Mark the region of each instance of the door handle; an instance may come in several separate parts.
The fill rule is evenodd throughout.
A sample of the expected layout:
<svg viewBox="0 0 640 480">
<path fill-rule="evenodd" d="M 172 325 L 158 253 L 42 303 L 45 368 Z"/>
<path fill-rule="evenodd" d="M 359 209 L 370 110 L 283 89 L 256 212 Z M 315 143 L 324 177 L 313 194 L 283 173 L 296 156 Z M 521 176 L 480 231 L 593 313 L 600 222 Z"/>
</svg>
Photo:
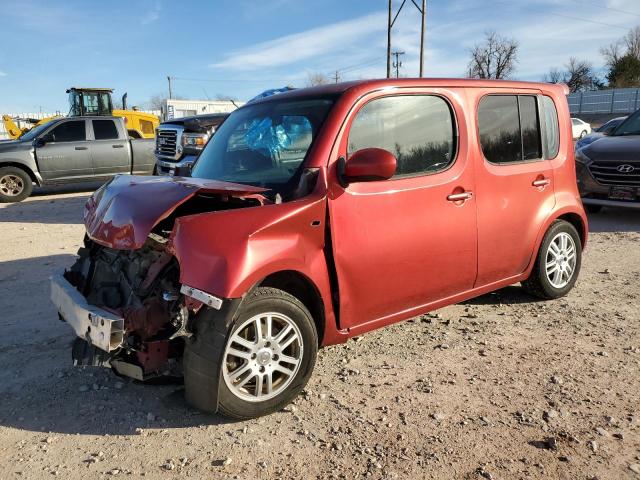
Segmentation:
<svg viewBox="0 0 640 480">
<path fill-rule="evenodd" d="M 551 182 L 551 180 L 547 178 L 543 179 L 536 180 L 532 182 L 532 186 L 537 187 L 543 187 L 548 186 Z"/>
<path fill-rule="evenodd" d="M 473 196 L 473 192 L 467 191 L 464 192 L 455 194 L 451 194 L 447 196 L 447 200 L 453 202 L 457 202 L 461 201 L 463 202 L 472 198 Z"/>
<path fill-rule="evenodd" d="M 87 147 L 77 146 L 76 145 L 75 150 L 86 150 L 89 148 Z"/>
<path fill-rule="evenodd" d="M 121 144 L 115 144 L 111 146 L 113 147 L 111 148 L 122 148 L 125 146 Z"/>
</svg>

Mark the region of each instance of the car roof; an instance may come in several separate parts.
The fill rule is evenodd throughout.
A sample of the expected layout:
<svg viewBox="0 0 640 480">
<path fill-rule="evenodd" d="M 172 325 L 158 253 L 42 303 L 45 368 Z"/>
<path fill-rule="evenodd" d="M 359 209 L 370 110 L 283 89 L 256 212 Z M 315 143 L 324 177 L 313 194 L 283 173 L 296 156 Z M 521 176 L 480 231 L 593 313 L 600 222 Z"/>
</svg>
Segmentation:
<svg viewBox="0 0 640 480">
<path fill-rule="evenodd" d="M 452 78 L 387 78 L 383 79 L 376 79 L 360 80 L 323 85 L 292 90 L 263 98 L 251 103 L 251 104 L 267 102 L 277 99 L 292 99 L 310 96 L 339 95 L 352 89 L 375 90 L 384 88 L 421 87 L 447 87 L 470 88 L 494 88 L 517 89 L 538 89 L 561 88 L 564 94 L 568 94 L 568 87 L 564 84 L 554 84 L 535 82 L 504 80 L 470 79 Z"/>
</svg>

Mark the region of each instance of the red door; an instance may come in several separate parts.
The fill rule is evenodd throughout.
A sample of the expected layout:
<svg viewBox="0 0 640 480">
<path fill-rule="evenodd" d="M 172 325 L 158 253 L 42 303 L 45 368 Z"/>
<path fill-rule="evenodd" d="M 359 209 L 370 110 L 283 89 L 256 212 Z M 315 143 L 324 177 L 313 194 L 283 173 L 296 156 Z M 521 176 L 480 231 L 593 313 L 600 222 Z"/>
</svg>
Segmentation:
<svg viewBox="0 0 640 480">
<path fill-rule="evenodd" d="M 397 175 L 388 180 L 354 183 L 343 189 L 335 177 L 331 178 L 329 206 L 333 253 L 338 277 L 341 329 L 372 322 L 380 325 L 409 317 L 421 306 L 472 288 L 476 275 L 477 253 L 477 232 L 472 163 L 468 153 L 467 130 L 460 105 L 450 99 L 456 97 L 449 92 L 439 90 L 402 95 L 375 94 L 360 101 L 357 109 L 351 114 L 339 143 L 339 154 L 345 157 L 362 148 L 373 147 L 384 148 L 395 154 L 398 160 Z"/>
<path fill-rule="evenodd" d="M 530 92 L 522 92 L 522 95 L 491 95 L 482 97 L 479 102 L 477 117 L 479 138 L 476 172 L 476 198 L 478 214 L 478 275 L 476 287 L 483 286 L 521 274 L 527 267 L 534 254 L 535 242 L 541 226 L 554 207 L 553 172 L 551 162 L 543 158 L 538 98 Z"/>
</svg>

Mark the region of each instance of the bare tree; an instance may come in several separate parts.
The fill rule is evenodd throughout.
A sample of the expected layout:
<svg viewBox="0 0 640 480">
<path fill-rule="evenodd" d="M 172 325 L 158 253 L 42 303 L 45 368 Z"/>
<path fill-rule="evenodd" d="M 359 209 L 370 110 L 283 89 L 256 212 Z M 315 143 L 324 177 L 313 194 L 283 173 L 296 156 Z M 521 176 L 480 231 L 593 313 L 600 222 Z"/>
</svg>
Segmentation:
<svg viewBox="0 0 640 480">
<path fill-rule="evenodd" d="M 622 38 L 626 48 L 626 54 L 631 55 L 640 60 L 640 26 L 637 26 L 629 30 L 629 32 Z"/>
<path fill-rule="evenodd" d="M 640 25 L 630 29 L 626 35 L 617 41 L 605 47 L 601 48 L 600 52 L 603 56 L 607 64 L 610 68 L 619 63 L 622 58 L 628 55 L 632 56 L 640 60 Z"/>
<path fill-rule="evenodd" d="M 328 77 L 324 74 L 320 72 L 310 72 L 307 77 L 306 86 L 311 87 L 309 86 L 323 85 L 329 83 Z"/>
<path fill-rule="evenodd" d="M 489 31 L 485 33 L 485 38 L 484 42 L 477 44 L 470 51 L 471 57 L 468 68 L 468 75 L 470 78 L 493 79 L 501 79 L 508 78 L 515 70 L 515 66 L 517 62 L 517 56 L 519 44 L 515 39 L 502 36 L 493 31 Z"/>
<path fill-rule="evenodd" d="M 606 46 L 601 48 L 600 51 L 601 55 L 605 58 L 607 65 L 611 66 L 617 63 L 622 56 L 622 43 L 619 41 Z"/>
<path fill-rule="evenodd" d="M 543 81 L 548 83 L 552 83 L 555 84 L 564 82 L 564 74 L 558 68 L 554 67 L 552 68 L 551 68 L 549 72 L 543 76 Z"/>
</svg>

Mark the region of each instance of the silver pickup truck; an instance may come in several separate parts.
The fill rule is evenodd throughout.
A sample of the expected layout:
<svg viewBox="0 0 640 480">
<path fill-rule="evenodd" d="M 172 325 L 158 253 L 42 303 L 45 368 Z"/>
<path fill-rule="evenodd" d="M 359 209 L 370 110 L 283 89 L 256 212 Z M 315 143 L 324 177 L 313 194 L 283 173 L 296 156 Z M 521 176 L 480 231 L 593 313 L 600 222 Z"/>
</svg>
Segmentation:
<svg viewBox="0 0 640 480">
<path fill-rule="evenodd" d="M 155 143 L 154 139 L 130 139 L 123 118 L 107 116 L 82 116 L 56 119 L 30 130 L 15 141 L 0 141 L 0 202 L 17 202 L 26 198 L 31 194 L 34 184 L 39 186 L 64 184 L 69 183 L 107 180 L 117 174 L 152 174 L 155 163 L 154 149 Z"/>
</svg>

